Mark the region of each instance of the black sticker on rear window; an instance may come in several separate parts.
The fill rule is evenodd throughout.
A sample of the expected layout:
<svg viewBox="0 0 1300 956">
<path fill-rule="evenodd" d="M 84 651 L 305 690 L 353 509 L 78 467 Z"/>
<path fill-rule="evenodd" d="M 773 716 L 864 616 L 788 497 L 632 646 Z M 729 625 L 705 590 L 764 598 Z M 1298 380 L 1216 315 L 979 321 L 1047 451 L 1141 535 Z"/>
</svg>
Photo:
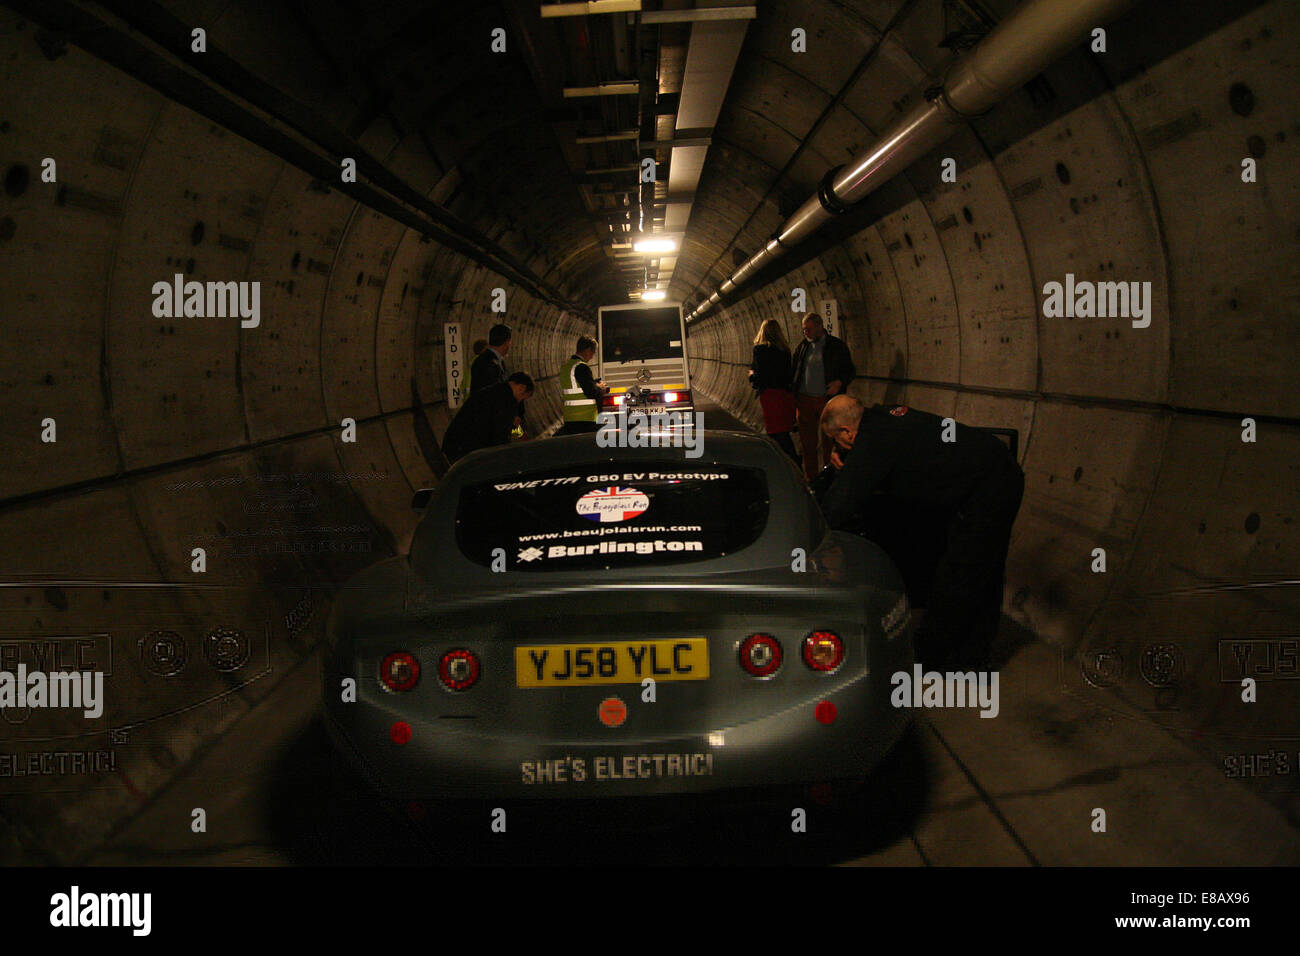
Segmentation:
<svg viewBox="0 0 1300 956">
<path fill-rule="evenodd" d="M 456 539 L 461 552 L 472 561 L 490 568 L 494 549 L 504 549 L 510 570 L 548 571 L 642 567 L 715 559 L 753 544 L 765 528 L 769 507 L 766 479 L 759 469 L 664 468 L 663 462 L 620 463 L 616 470 L 600 464 L 578 471 L 540 473 L 463 488 L 457 508 Z"/>
</svg>

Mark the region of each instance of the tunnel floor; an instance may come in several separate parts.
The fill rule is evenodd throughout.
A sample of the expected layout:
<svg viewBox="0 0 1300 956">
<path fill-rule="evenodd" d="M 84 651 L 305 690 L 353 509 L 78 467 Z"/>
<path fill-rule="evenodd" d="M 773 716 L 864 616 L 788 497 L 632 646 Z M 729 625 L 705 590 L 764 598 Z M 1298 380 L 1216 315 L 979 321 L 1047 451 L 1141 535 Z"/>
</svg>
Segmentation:
<svg viewBox="0 0 1300 956">
<path fill-rule="evenodd" d="M 317 717 L 319 663 L 314 654 L 284 676 L 265 700 L 82 862 L 94 865 L 218 865 L 432 863 L 842 863 L 854 865 L 1251 865 L 1300 861 L 1300 835 L 1272 805 L 1233 781 L 1225 780 L 1208 762 L 1144 715 L 1059 693 L 1060 655 L 1004 618 L 1001 711 L 998 721 L 985 721 L 973 710 L 919 711 L 913 729 L 858 799 L 838 808 L 809 805 L 807 833 L 791 833 L 789 805 L 651 819 L 639 814 L 604 822 L 597 832 L 570 806 L 507 808 L 506 833 L 490 831 L 490 807 L 457 809 L 447 817 L 430 807 L 414 819 L 340 777 Z M 187 824 L 194 806 L 206 807 L 209 832 L 195 835 Z M 1107 812 L 1107 832 L 1092 831 L 1095 807 Z"/>
<path fill-rule="evenodd" d="M 491 807 L 392 807 L 338 769 L 318 718 L 320 660 L 314 653 L 281 677 L 272 691 L 221 739 L 155 795 L 80 863 L 96 865 L 702 863 L 838 863 L 854 865 L 1255 865 L 1300 862 L 1300 832 L 1267 800 L 1230 779 L 1144 711 L 1102 693 L 1082 697 L 1065 687 L 1063 654 L 1005 616 L 995 651 L 1002 679 L 998 720 L 983 720 L 975 709 L 916 710 L 913 727 L 862 793 L 827 808 L 807 801 L 807 832 L 792 833 L 790 802 L 703 811 L 666 803 L 657 814 L 615 808 L 595 822 L 580 804 L 507 805 L 506 833 L 491 832 Z M 747 428 L 714 403 L 700 403 L 710 428 Z M 195 835 L 187 824 L 193 807 L 206 808 L 208 832 Z M 1105 810 L 1106 831 L 1094 830 L 1097 809 Z"/>
</svg>

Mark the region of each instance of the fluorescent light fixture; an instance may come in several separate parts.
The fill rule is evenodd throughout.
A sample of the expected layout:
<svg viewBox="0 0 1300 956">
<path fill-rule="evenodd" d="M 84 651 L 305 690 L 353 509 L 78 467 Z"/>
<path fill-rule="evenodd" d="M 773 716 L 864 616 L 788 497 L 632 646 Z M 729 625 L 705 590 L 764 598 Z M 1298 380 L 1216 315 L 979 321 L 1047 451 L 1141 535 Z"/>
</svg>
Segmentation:
<svg viewBox="0 0 1300 956">
<path fill-rule="evenodd" d="M 566 87 L 562 90 L 564 98 L 586 97 L 610 95 L 618 95 L 637 94 L 639 90 L 639 81 L 612 81 L 593 86 L 579 87 Z"/>
<path fill-rule="evenodd" d="M 574 143 L 586 145 L 606 142 L 635 140 L 639 137 L 640 129 L 632 129 L 610 133 L 582 136 L 577 136 Z"/>
<path fill-rule="evenodd" d="M 640 239 L 633 244 L 634 251 L 642 253 L 657 253 L 672 252 L 677 250 L 677 245 L 675 241 L 671 239 L 662 238 Z"/>
<path fill-rule="evenodd" d="M 700 8 L 683 10 L 644 11 L 641 16 L 642 25 L 656 24 L 715 21 L 720 20 L 756 19 L 756 5 L 718 8 Z"/>
<path fill-rule="evenodd" d="M 666 299 L 666 292 L 662 290 L 646 290 L 642 292 L 641 299 L 647 301 L 658 301 Z"/>
<path fill-rule="evenodd" d="M 641 0 L 587 0 L 587 2 L 553 3 L 540 5 L 540 14 L 541 18 L 549 18 L 623 12 L 637 12 L 641 10 Z"/>
</svg>

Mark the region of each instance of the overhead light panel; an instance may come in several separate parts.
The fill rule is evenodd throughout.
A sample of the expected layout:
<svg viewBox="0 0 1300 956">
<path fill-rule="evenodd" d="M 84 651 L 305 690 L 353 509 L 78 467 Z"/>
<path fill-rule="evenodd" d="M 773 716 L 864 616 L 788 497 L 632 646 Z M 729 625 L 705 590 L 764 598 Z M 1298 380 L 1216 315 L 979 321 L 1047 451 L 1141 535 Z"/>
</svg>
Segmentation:
<svg viewBox="0 0 1300 956">
<path fill-rule="evenodd" d="M 746 6 L 698 8 L 693 9 L 649 11 L 642 14 L 641 23 L 645 25 L 653 24 L 688 23 L 727 20 L 753 19 L 757 17 L 756 5 Z"/>
<path fill-rule="evenodd" d="M 589 97 L 611 95 L 633 95 L 639 93 L 639 81 L 614 81 L 599 84 L 594 86 L 572 87 L 564 87 L 562 96 L 569 98 Z"/>
<path fill-rule="evenodd" d="M 665 238 L 656 238 L 652 239 L 644 239 L 636 241 L 633 247 L 635 252 L 644 253 L 658 253 L 673 252 L 677 250 L 677 245 L 674 240 Z"/>
<path fill-rule="evenodd" d="M 544 4 L 540 6 L 540 14 L 542 18 L 547 18 L 628 12 L 640 12 L 642 4 L 640 0 L 587 0 L 587 2 L 571 2 Z"/>
<path fill-rule="evenodd" d="M 575 143 L 582 145 L 587 145 L 607 142 L 626 141 L 636 140 L 641 132 L 637 128 L 610 133 L 580 136 L 576 137 Z"/>
<path fill-rule="evenodd" d="M 641 299 L 648 301 L 660 301 L 666 299 L 666 292 L 662 290 L 644 290 L 641 295 Z"/>
</svg>

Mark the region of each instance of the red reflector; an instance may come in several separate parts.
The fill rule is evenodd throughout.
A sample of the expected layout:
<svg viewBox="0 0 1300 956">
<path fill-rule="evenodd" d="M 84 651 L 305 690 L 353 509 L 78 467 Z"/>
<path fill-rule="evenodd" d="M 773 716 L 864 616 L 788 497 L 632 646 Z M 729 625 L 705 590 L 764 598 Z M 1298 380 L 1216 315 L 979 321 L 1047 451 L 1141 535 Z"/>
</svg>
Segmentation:
<svg viewBox="0 0 1300 956">
<path fill-rule="evenodd" d="M 818 722 L 824 725 L 828 725 L 834 722 L 837 716 L 837 708 L 831 701 L 823 701 L 818 703 L 815 709 L 815 716 Z"/>
<path fill-rule="evenodd" d="M 390 737 L 395 744 L 403 745 L 409 742 L 412 736 L 412 731 L 410 725 L 403 721 L 398 721 L 391 726 L 390 733 Z"/>
<path fill-rule="evenodd" d="M 844 648 L 842 640 L 835 633 L 827 631 L 813 631 L 803 641 L 803 658 L 806 664 L 814 670 L 827 672 L 832 671 L 839 667 L 844 657 Z"/>
</svg>

